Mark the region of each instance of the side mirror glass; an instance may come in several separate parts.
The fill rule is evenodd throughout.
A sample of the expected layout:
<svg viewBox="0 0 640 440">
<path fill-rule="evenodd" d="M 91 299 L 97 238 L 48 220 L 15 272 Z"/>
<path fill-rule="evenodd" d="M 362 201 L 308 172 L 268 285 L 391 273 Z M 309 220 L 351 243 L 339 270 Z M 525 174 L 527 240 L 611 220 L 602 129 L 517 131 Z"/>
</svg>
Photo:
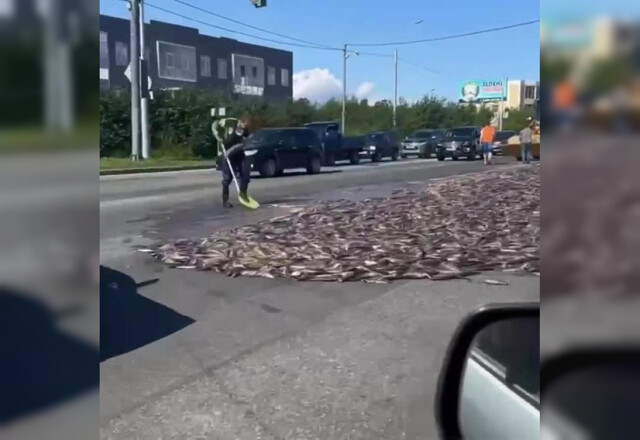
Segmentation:
<svg viewBox="0 0 640 440">
<path fill-rule="evenodd" d="M 535 304 L 499 305 L 485 307 L 473 313 L 462 322 L 453 338 L 441 373 L 437 399 L 436 415 L 443 439 L 478 440 L 482 439 L 503 440 L 516 439 L 531 440 L 540 438 L 540 380 L 539 305 Z"/>
</svg>

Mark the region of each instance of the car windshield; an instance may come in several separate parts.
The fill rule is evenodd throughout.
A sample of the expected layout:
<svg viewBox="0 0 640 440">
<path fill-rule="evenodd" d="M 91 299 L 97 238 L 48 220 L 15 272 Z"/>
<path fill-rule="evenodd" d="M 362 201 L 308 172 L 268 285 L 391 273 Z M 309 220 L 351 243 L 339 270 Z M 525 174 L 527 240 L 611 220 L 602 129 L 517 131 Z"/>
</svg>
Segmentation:
<svg viewBox="0 0 640 440">
<path fill-rule="evenodd" d="M 434 133 L 434 132 L 426 130 L 422 130 L 412 133 L 409 137 L 409 139 L 423 139 L 430 138 Z"/>
<path fill-rule="evenodd" d="M 254 144 L 260 144 L 276 142 L 282 136 L 282 132 L 279 130 L 260 130 L 253 134 L 249 139 L 249 143 L 253 145 Z"/>
<path fill-rule="evenodd" d="M 454 128 L 446 133 L 446 137 L 450 138 L 455 137 L 469 137 L 473 135 L 474 129 L 472 128 Z"/>
</svg>

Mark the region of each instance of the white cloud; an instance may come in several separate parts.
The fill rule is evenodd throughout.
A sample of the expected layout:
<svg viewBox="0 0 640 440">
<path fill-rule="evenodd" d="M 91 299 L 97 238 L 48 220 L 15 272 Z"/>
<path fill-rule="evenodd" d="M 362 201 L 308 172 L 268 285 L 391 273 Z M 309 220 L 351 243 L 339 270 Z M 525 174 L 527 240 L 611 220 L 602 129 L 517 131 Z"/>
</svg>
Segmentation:
<svg viewBox="0 0 640 440">
<path fill-rule="evenodd" d="M 314 103 L 324 103 L 333 98 L 341 98 L 342 94 L 342 81 L 337 78 L 327 69 L 318 68 L 314 68 L 294 73 L 293 78 L 293 95 L 294 99 L 298 99 L 305 98 Z M 377 99 L 372 100 L 372 94 L 375 88 L 374 82 L 366 81 L 358 86 L 354 95 L 359 99 L 364 99 L 366 98 L 375 102 Z"/>
<path fill-rule="evenodd" d="M 323 103 L 334 97 L 340 97 L 342 93 L 342 82 L 335 77 L 328 69 L 314 68 L 293 74 L 293 95 L 294 99 L 306 98 L 312 102 Z"/>
<path fill-rule="evenodd" d="M 364 81 L 366 82 L 361 83 L 358 87 L 355 94 L 356 97 L 361 100 L 369 97 L 373 91 L 375 87 L 374 83 L 369 81 Z"/>
</svg>

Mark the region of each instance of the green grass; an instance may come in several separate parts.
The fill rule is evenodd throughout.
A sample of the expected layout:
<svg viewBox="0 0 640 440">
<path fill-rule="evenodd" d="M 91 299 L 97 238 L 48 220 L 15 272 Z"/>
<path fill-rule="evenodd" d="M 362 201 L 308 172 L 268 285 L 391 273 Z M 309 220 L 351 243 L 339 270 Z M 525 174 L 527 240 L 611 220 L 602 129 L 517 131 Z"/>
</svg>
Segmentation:
<svg viewBox="0 0 640 440">
<path fill-rule="evenodd" d="M 48 150 L 60 150 L 84 148 L 98 148 L 99 142 L 99 133 L 97 123 L 93 125 L 89 123 L 80 124 L 71 132 L 67 134 L 54 134 L 46 132 L 41 126 L 8 127 L 0 128 L 0 152 L 17 152 L 22 153 L 47 151 Z"/>
<path fill-rule="evenodd" d="M 170 167 L 183 168 L 209 166 L 215 166 L 215 160 L 189 159 L 168 159 L 163 158 L 133 161 L 127 158 L 100 158 L 100 170 L 129 169 L 161 168 Z"/>
</svg>

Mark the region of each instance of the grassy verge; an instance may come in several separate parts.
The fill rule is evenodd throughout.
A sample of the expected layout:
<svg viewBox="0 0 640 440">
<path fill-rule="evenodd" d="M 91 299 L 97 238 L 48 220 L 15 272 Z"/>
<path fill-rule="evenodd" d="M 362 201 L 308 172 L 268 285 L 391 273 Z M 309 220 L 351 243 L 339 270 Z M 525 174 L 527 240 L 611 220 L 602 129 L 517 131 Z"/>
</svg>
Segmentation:
<svg viewBox="0 0 640 440">
<path fill-rule="evenodd" d="M 155 159 L 142 160 L 134 162 L 127 158 L 100 158 L 100 172 L 116 171 L 115 170 L 126 172 L 140 172 L 163 171 L 169 169 L 189 169 L 210 168 L 215 167 L 215 160 L 181 159 L 167 159 L 163 158 Z"/>
<path fill-rule="evenodd" d="M 0 153 L 22 153 L 95 148 L 97 152 L 99 141 L 99 134 L 96 126 L 90 126 L 89 125 L 79 127 L 70 133 L 66 134 L 60 134 L 48 133 L 39 126 L 12 128 L 0 128 Z"/>
</svg>

